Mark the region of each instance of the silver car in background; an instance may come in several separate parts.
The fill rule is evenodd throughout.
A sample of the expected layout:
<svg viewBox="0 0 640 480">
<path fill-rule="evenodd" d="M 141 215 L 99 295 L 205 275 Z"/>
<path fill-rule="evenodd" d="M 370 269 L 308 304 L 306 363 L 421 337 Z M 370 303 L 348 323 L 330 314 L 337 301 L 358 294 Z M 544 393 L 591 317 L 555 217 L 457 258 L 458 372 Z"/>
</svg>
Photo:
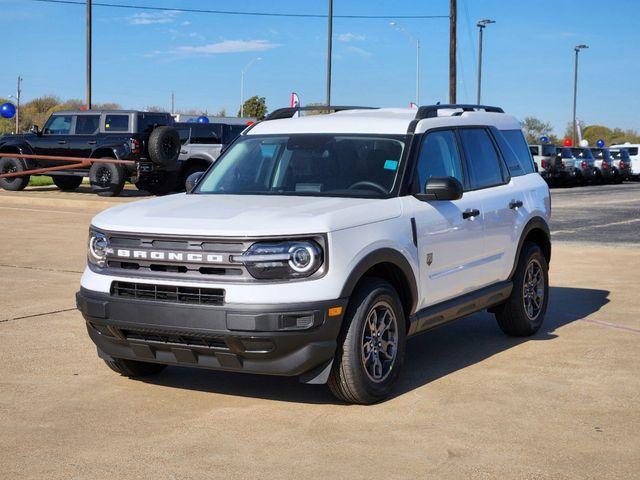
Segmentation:
<svg viewBox="0 0 640 480">
<path fill-rule="evenodd" d="M 596 176 L 596 182 L 601 183 L 605 183 L 613 180 L 614 172 L 611 163 L 612 159 L 609 150 L 606 148 L 597 148 L 589 148 L 595 160 Z"/>
<path fill-rule="evenodd" d="M 610 148 L 609 151 L 612 158 L 612 162 L 614 170 L 614 183 L 620 183 L 631 178 L 632 173 L 631 168 L 631 158 L 627 149 Z"/>
</svg>

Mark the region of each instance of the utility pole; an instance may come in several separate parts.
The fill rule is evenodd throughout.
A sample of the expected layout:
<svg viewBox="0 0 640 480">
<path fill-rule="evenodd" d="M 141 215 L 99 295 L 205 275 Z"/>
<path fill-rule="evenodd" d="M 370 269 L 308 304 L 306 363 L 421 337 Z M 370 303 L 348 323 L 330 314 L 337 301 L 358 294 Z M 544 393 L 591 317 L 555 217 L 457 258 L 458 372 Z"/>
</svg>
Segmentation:
<svg viewBox="0 0 640 480">
<path fill-rule="evenodd" d="M 456 92 L 457 84 L 457 57 L 457 34 L 456 30 L 457 24 L 457 0 L 450 0 L 450 38 L 449 61 L 449 102 L 455 105 L 457 96 Z"/>
<path fill-rule="evenodd" d="M 92 77 L 92 0 L 87 0 L 86 7 L 86 104 L 89 111 L 92 107 L 91 91 Z"/>
<path fill-rule="evenodd" d="M 478 70 L 477 93 L 477 104 L 480 105 L 481 103 L 481 92 L 482 70 L 482 64 L 483 42 L 483 30 L 488 24 L 495 23 L 495 20 L 486 19 L 478 21 L 477 26 L 479 29 L 479 51 Z"/>
<path fill-rule="evenodd" d="M 576 118 L 577 104 L 577 95 L 578 73 L 578 58 L 580 50 L 590 48 L 586 45 L 582 44 L 574 47 L 575 54 L 574 77 L 574 84 L 573 107 L 573 119 L 572 123 L 573 127 L 572 144 L 576 147 L 577 139 L 577 122 Z"/>
<path fill-rule="evenodd" d="M 333 0 L 329 0 L 328 25 L 328 37 L 327 60 L 327 69 L 326 102 L 327 106 L 331 105 L 331 79 L 332 57 L 332 34 L 333 12 Z"/>
<path fill-rule="evenodd" d="M 171 92 L 171 114 L 174 115 L 174 111 L 175 99 L 174 92 Z"/>
<path fill-rule="evenodd" d="M 22 77 L 18 75 L 17 82 L 16 104 L 15 127 L 15 132 L 16 134 L 20 133 L 19 130 L 19 119 L 20 109 L 21 91 L 21 87 Z"/>
</svg>

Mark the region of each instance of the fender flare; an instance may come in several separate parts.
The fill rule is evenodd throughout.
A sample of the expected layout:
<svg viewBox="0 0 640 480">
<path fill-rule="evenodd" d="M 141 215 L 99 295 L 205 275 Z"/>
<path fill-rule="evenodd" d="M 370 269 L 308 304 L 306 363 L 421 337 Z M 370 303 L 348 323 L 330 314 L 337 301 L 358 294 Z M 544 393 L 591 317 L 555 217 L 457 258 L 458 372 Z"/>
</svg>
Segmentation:
<svg viewBox="0 0 640 480">
<path fill-rule="evenodd" d="M 525 225 L 520 236 L 512 269 L 509 275 L 509 279 L 513 278 L 516 270 L 521 252 L 525 239 L 532 230 L 541 230 L 544 234 L 549 245 L 548 256 L 548 262 L 550 262 L 551 256 L 551 243 L 550 230 L 548 224 L 544 218 L 540 216 L 534 216 Z"/>
<path fill-rule="evenodd" d="M 28 143 L 23 143 L 13 142 L 9 141 L 0 145 L 0 152 L 5 153 L 12 153 L 10 152 L 6 152 L 6 149 L 17 149 L 20 154 L 26 154 L 24 155 L 34 154 L 33 150 Z M 28 159 L 19 159 L 24 165 L 26 170 L 27 169 L 37 168 L 37 161 Z"/>
<path fill-rule="evenodd" d="M 391 248 L 380 248 L 369 253 L 361 259 L 349 275 L 341 291 L 340 298 L 350 297 L 353 293 L 357 284 L 367 271 L 376 265 L 383 263 L 390 263 L 399 269 L 403 274 L 409 286 L 411 298 L 411 304 L 410 313 L 415 311 L 419 295 L 417 283 L 413 270 L 409 262 L 403 254 L 396 250 Z M 402 296 L 405 292 L 397 292 Z"/>
<path fill-rule="evenodd" d="M 104 155 L 98 155 L 97 152 L 109 150 L 111 152 L 114 158 L 120 160 L 123 156 L 118 153 L 118 147 L 114 146 L 106 146 L 102 145 L 104 146 L 99 146 L 92 150 L 91 155 L 90 153 L 90 158 L 100 158 Z"/>
</svg>

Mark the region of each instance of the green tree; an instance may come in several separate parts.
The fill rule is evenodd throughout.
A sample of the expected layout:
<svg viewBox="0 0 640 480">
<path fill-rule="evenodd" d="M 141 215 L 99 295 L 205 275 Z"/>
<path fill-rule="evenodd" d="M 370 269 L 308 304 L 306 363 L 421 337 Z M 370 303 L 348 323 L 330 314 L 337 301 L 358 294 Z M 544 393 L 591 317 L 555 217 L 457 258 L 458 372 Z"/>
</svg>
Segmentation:
<svg viewBox="0 0 640 480">
<path fill-rule="evenodd" d="M 557 143 L 558 139 L 553 133 L 553 129 L 550 123 L 546 122 L 534 117 L 526 117 L 522 123 L 526 139 L 529 144 L 539 144 L 541 136 L 548 136 L 551 143 Z"/>
<path fill-rule="evenodd" d="M 266 101 L 265 97 L 253 96 L 245 101 L 243 107 L 245 117 L 253 117 L 258 120 L 262 120 L 266 117 L 267 109 Z M 242 115 L 241 114 L 241 110 L 238 110 L 238 116 Z"/>
</svg>

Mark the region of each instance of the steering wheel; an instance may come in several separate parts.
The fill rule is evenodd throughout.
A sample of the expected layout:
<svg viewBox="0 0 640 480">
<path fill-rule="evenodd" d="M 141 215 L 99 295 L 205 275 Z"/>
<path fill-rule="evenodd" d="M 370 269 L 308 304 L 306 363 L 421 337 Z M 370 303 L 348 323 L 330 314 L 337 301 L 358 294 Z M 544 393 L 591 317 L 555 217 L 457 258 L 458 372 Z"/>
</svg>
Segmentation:
<svg viewBox="0 0 640 480">
<path fill-rule="evenodd" d="M 370 181 L 360 181 L 355 183 L 348 187 L 349 190 L 353 189 L 357 189 L 358 187 L 362 187 L 367 188 L 378 191 L 379 192 L 384 195 L 386 195 L 389 193 L 385 188 L 378 184 L 374 182 Z"/>
</svg>

